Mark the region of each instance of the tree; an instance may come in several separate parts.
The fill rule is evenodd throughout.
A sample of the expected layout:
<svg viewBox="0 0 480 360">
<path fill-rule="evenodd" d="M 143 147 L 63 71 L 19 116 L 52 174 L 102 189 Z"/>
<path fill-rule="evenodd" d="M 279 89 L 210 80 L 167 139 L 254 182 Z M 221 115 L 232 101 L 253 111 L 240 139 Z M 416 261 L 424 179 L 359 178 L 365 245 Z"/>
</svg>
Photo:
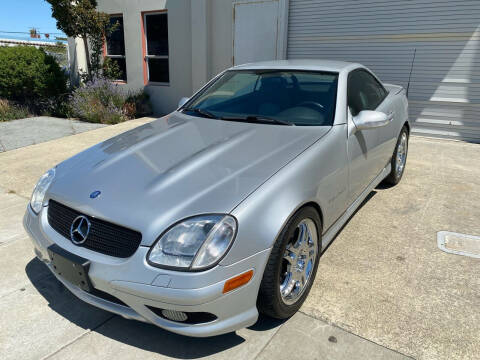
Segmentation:
<svg viewBox="0 0 480 360">
<path fill-rule="evenodd" d="M 52 15 L 57 21 L 57 28 L 61 30 L 69 37 L 78 37 L 82 39 L 85 48 L 87 63 L 87 78 L 91 80 L 94 76 L 98 76 L 101 69 L 101 57 L 105 33 L 113 31 L 110 26 L 109 15 L 96 10 L 97 0 L 45 0 L 52 6 Z"/>
</svg>

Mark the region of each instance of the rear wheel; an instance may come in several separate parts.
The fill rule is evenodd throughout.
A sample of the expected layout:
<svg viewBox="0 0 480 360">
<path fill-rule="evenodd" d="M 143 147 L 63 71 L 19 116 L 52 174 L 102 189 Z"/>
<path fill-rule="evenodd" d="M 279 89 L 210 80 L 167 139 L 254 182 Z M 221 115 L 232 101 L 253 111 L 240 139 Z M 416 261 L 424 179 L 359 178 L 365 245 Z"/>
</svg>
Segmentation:
<svg viewBox="0 0 480 360">
<path fill-rule="evenodd" d="M 391 185 L 395 185 L 399 183 L 403 175 L 406 164 L 407 157 L 408 151 L 408 145 L 409 135 L 406 126 L 404 126 L 401 131 L 392 157 L 391 164 L 392 169 L 390 174 L 385 178 L 385 182 Z"/>
<path fill-rule="evenodd" d="M 308 295 L 316 274 L 321 248 L 321 220 L 316 210 L 310 206 L 301 209 L 289 220 L 274 246 L 265 269 L 260 287 L 257 303 L 260 312 L 272 317 L 281 319 L 290 317 L 298 310 Z"/>
</svg>

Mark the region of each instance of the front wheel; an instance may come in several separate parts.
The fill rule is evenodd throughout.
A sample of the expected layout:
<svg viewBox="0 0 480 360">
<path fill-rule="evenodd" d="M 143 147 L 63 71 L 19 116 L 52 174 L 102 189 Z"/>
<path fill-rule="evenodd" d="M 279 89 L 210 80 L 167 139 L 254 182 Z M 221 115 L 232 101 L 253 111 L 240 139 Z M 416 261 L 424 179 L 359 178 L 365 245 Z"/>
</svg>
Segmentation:
<svg viewBox="0 0 480 360">
<path fill-rule="evenodd" d="M 406 162 L 408 151 L 408 145 L 409 135 L 406 126 L 404 126 L 401 131 L 391 160 L 391 173 L 385 178 L 385 182 L 391 185 L 395 185 L 399 183 L 403 175 L 406 164 Z"/>
<path fill-rule="evenodd" d="M 306 207 L 301 209 L 288 221 L 279 237 L 274 245 L 262 278 L 257 303 L 259 311 L 271 317 L 282 319 L 290 317 L 298 310 L 305 300 L 311 288 L 317 270 L 321 249 L 321 236 L 322 230 L 320 217 L 315 209 L 311 207 Z"/>
</svg>

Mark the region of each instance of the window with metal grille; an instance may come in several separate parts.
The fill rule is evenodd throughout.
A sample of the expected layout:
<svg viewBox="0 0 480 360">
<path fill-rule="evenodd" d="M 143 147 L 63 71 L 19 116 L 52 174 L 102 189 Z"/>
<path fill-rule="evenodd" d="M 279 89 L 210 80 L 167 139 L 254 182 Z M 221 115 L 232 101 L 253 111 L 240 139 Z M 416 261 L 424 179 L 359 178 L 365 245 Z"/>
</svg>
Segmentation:
<svg viewBox="0 0 480 360">
<path fill-rule="evenodd" d="M 126 62 L 125 51 L 124 26 L 123 21 L 123 15 L 110 15 L 110 25 L 114 27 L 114 31 L 106 35 L 105 57 L 108 57 L 113 63 L 117 64 L 120 71 L 120 76 L 118 80 L 127 82 Z"/>
<path fill-rule="evenodd" d="M 169 57 L 168 34 L 168 17 L 166 12 L 156 12 L 154 13 L 145 13 L 143 14 L 145 45 L 145 69 L 148 83 L 169 84 Z"/>
</svg>

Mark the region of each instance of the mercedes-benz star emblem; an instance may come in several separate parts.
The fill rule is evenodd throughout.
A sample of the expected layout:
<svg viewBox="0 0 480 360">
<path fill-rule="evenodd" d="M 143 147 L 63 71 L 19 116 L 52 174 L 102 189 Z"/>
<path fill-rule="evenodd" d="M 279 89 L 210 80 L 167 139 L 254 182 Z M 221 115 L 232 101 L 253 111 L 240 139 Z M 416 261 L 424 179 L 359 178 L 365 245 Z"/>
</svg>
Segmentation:
<svg viewBox="0 0 480 360">
<path fill-rule="evenodd" d="M 79 245 L 84 243 L 87 239 L 90 230 L 91 224 L 87 217 L 82 215 L 75 218 L 71 225 L 70 232 L 71 241 L 75 244 Z"/>
</svg>

